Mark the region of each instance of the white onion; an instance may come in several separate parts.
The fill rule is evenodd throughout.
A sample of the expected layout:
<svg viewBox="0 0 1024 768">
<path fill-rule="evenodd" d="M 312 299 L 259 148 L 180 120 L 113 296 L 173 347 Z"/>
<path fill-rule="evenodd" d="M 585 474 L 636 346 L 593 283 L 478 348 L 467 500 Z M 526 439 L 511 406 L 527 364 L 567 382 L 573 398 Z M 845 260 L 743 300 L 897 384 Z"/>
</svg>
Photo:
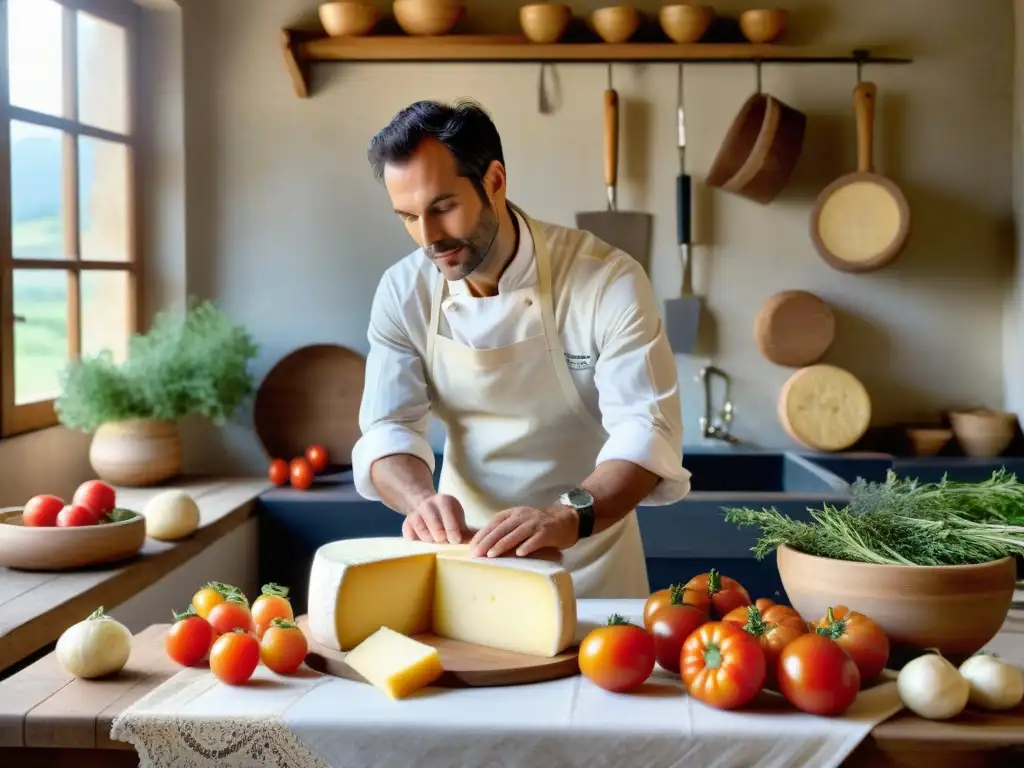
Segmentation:
<svg viewBox="0 0 1024 768">
<path fill-rule="evenodd" d="M 960 714 L 967 704 L 969 696 L 969 684 L 953 664 L 937 653 L 927 653 L 907 663 L 900 671 L 897 678 L 897 689 L 901 700 L 906 707 L 921 717 L 934 720 L 945 720 Z"/>
<path fill-rule="evenodd" d="M 969 700 L 971 704 L 990 710 L 1006 710 L 1017 706 L 1024 698 L 1024 673 L 1017 667 L 987 653 L 982 653 L 969 658 L 960 666 L 959 671 L 969 684 Z"/>
<path fill-rule="evenodd" d="M 128 628 L 116 620 L 105 615 L 101 606 L 85 620 L 71 626 L 63 632 L 56 643 L 55 654 L 58 661 L 69 673 L 80 678 L 92 678 L 115 674 L 123 669 L 130 655 L 132 636 Z"/>
</svg>

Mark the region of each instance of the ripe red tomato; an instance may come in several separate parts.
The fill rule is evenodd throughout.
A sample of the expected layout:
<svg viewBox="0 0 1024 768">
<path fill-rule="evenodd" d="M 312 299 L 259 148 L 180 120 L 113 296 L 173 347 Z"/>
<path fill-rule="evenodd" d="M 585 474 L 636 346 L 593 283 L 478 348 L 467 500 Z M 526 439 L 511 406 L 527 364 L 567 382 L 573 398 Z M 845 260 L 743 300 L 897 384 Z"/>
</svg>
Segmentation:
<svg viewBox="0 0 1024 768">
<path fill-rule="evenodd" d="M 663 606 L 652 615 L 648 629 L 654 639 L 656 660 L 661 667 L 673 673 L 680 673 L 682 646 L 688 637 L 700 626 L 708 622 L 709 618 L 706 614 L 693 606 L 682 602 L 682 590 L 672 593 L 673 601 Z"/>
<path fill-rule="evenodd" d="M 766 659 L 758 641 L 735 623 L 721 621 L 710 621 L 697 628 L 684 642 L 681 657 L 681 677 L 690 695 L 711 706 L 722 709 L 732 709 L 740 707 L 751 701 L 761 689 L 766 677 Z"/>
<path fill-rule="evenodd" d="M 583 675 L 603 689 L 614 692 L 624 692 L 636 689 L 646 681 L 653 671 L 656 659 L 653 637 L 642 628 L 630 623 L 617 614 L 610 617 L 607 624 L 596 628 L 589 632 L 580 645 L 578 654 L 580 670 Z"/>
<path fill-rule="evenodd" d="M 283 486 L 288 482 L 290 473 L 289 464 L 280 458 L 275 458 L 270 463 L 268 467 L 268 478 L 275 486 Z"/>
<path fill-rule="evenodd" d="M 327 450 L 325 446 L 319 444 L 315 444 L 308 447 L 305 453 L 305 457 L 315 473 L 321 472 L 326 468 L 329 459 Z"/>
<path fill-rule="evenodd" d="M 887 635 L 878 623 L 861 613 L 849 610 L 846 606 L 840 605 L 833 608 L 829 606 L 825 616 L 815 623 L 814 631 L 832 639 L 849 654 L 857 666 L 863 681 L 870 681 L 877 677 L 882 671 L 888 660 L 890 647 Z"/>
<path fill-rule="evenodd" d="M 249 632 L 255 631 L 255 627 L 250 610 L 246 605 L 233 598 L 229 598 L 225 602 L 214 605 L 207 614 L 207 619 L 216 634 L 226 634 L 236 629 L 240 629 Z"/>
<path fill-rule="evenodd" d="M 737 607 L 749 605 L 753 603 L 747 590 L 735 580 L 727 576 L 722 575 L 715 569 L 711 569 L 706 573 L 700 574 L 691 579 L 683 588 L 700 596 L 694 599 L 693 604 L 703 609 L 714 619 L 719 619 Z"/>
<path fill-rule="evenodd" d="M 270 582 L 262 587 L 261 594 L 252 602 L 251 611 L 257 637 L 262 638 L 267 629 L 275 619 L 283 619 L 289 621 L 294 619 L 293 609 L 287 597 L 289 589 Z"/>
<path fill-rule="evenodd" d="M 781 693 L 789 702 L 802 711 L 818 715 L 838 715 L 844 712 L 855 700 L 860 688 L 861 677 L 857 665 L 846 651 L 830 638 L 813 632 L 808 632 L 789 643 L 780 654 L 776 670 Z"/>
<path fill-rule="evenodd" d="M 298 489 L 303 490 L 308 489 L 312 484 L 314 477 L 314 471 L 308 460 L 304 457 L 298 457 L 292 459 L 290 463 L 290 481 L 292 486 Z"/>
<path fill-rule="evenodd" d="M 656 591 L 649 596 L 645 604 L 643 615 L 644 625 L 647 630 L 651 630 L 651 620 L 654 614 L 667 605 L 680 601 L 684 604 L 691 605 L 706 614 L 710 605 L 710 600 L 705 593 L 691 589 L 686 589 L 682 583 L 673 584 L 668 588 Z"/>
<path fill-rule="evenodd" d="M 67 505 L 57 514 L 56 523 L 57 527 L 75 527 L 91 525 L 95 525 L 98 521 L 91 510 L 85 507 L 78 505 Z"/>
<path fill-rule="evenodd" d="M 57 496 L 44 494 L 32 497 L 25 505 L 23 509 L 22 519 L 24 526 L 39 527 L 52 527 L 56 525 L 59 514 L 65 506 L 64 501 Z"/>
<path fill-rule="evenodd" d="M 779 605 L 768 599 L 762 598 L 757 600 L 755 605 L 737 607 L 724 616 L 723 621 L 734 623 L 759 640 L 766 657 L 767 669 L 766 685 L 772 687 L 777 686 L 776 669 L 778 658 L 784 648 L 796 638 L 808 632 L 807 626 L 800 614 L 791 607 Z"/>
<path fill-rule="evenodd" d="M 227 684 L 236 685 L 246 682 L 250 679 L 260 660 L 260 642 L 252 633 L 240 630 L 236 630 L 221 635 L 215 640 L 210 651 L 210 670 L 216 677 Z"/>
<path fill-rule="evenodd" d="M 175 619 L 168 632 L 165 639 L 165 645 L 168 655 L 171 659 L 184 666 L 193 666 L 203 659 L 210 649 L 214 634 L 213 630 L 208 621 L 190 610 L 180 614 L 175 614 Z"/>
<path fill-rule="evenodd" d="M 99 480 L 90 480 L 81 484 L 77 489 L 73 497 L 72 504 L 84 507 L 92 512 L 95 518 L 99 520 L 116 507 L 116 493 L 113 487 Z"/>
<path fill-rule="evenodd" d="M 308 650 L 308 644 L 304 634 L 294 622 L 275 618 L 267 628 L 260 641 L 261 659 L 265 665 L 275 673 L 285 675 L 293 673 L 305 660 Z"/>
</svg>

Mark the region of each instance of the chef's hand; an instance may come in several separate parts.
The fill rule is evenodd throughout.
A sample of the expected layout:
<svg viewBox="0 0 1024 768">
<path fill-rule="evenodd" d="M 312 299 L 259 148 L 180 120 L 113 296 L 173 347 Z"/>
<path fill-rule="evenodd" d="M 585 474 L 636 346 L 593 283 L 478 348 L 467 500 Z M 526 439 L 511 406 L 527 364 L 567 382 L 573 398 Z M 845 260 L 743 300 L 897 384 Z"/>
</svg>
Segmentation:
<svg viewBox="0 0 1024 768">
<path fill-rule="evenodd" d="M 460 503 L 454 496 L 436 493 L 424 500 L 405 519 L 402 526 L 403 538 L 434 543 L 448 543 L 457 544 L 469 538 L 471 534 L 465 523 L 464 511 Z"/>
<path fill-rule="evenodd" d="M 567 549 L 578 541 L 578 514 L 568 506 L 556 505 L 545 510 L 529 507 L 516 507 L 500 512 L 474 535 L 470 543 L 471 555 L 494 557 L 512 553 L 518 556 L 527 556 L 542 548 Z"/>
</svg>

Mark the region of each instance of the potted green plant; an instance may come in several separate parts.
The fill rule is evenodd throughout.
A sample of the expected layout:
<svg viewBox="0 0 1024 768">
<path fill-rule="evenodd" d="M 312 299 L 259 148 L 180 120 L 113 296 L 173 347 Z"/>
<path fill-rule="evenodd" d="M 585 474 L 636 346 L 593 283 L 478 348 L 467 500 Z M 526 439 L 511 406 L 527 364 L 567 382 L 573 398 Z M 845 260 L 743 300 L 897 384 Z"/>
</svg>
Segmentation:
<svg viewBox="0 0 1024 768">
<path fill-rule="evenodd" d="M 248 366 L 259 350 L 246 329 L 236 324 L 209 301 L 191 301 L 183 314 L 164 312 L 157 315 L 148 333 L 132 335 L 126 360 L 118 365 L 108 351 L 71 361 L 62 372 L 60 397 L 54 402 L 58 419 L 65 427 L 93 433 L 89 454 L 91 466 L 101 479 L 119 486 L 149 486 L 176 476 L 181 470 L 181 448 L 178 422 L 187 415 L 200 415 L 219 425 L 228 420 L 243 400 L 253 392 L 254 380 Z"/>
</svg>

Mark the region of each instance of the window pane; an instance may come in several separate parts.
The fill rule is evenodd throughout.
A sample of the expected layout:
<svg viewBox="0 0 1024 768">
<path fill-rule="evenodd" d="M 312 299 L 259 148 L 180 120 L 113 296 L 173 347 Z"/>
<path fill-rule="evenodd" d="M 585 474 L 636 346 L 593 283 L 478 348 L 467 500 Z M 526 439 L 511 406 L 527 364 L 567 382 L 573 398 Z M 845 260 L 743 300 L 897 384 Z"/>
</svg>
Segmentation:
<svg viewBox="0 0 1024 768">
<path fill-rule="evenodd" d="M 13 304 L 16 321 L 14 331 L 15 403 L 21 404 L 51 399 L 59 395 L 59 375 L 68 359 L 68 272 L 61 270 L 15 270 L 13 280 Z"/>
<path fill-rule="evenodd" d="M 131 209 L 128 198 L 129 160 L 127 145 L 88 137 L 79 137 L 79 184 L 80 193 L 79 210 L 81 229 L 81 258 L 85 260 L 129 261 L 129 213 Z"/>
<path fill-rule="evenodd" d="M 127 60 L 126 32 L 123 27 L 83 12 L 77 12 L 78 59 L 77 63 L 79 119 L 84 123 L 115 132 L 129 133 L 128 115 Z"/>
<path fill-rule="evenodd" d="M 54 0 L 8 0 L 9 93 L 11 105 L 63 117 L 63 8 Z"/>
<path fill-rule="evenodd" d="M 11 189 L 13 258 L 50 259 L 61 259 L 65 257 L 64 236 L 63 189 L 63 133 L 55 129 L 11 120 Z"/>
<path fill-rule="evenodd" d="M 104 350 L 110 350 L 117 362 L 126 360 L 129 335 L 129 298 L 130 276 L 127 272 L 104 271 L 85 271 L 81 273 L 80 282 L 82 336 L 81 347 L 82 355 L 94 355 Z"/>
</svg>

